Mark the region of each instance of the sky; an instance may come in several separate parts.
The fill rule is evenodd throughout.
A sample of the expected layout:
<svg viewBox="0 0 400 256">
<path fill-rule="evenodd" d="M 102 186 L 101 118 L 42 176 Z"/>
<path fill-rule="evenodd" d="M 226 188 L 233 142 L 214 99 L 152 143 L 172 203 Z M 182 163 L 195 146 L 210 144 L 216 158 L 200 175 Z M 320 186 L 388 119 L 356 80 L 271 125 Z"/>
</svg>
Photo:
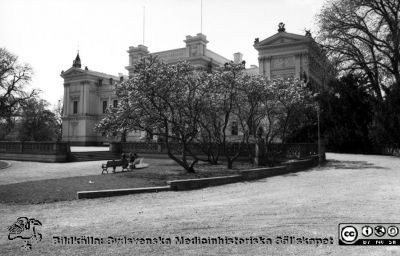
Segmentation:
<svg viewBox="0 0 400 256">
<path fill-rule="evenodd" d="M 201 0 L 0 0 L 0 46 L 19 56 L 20 62 L 30 64 L 35 72 L 30 87 L 42 90 L 41 97 L 53 104 L 63 97 L 63 80 L 60 76 L 61 71 L 70 68 L 78 50 L 83 67 L 87 66 L 89 69 L 114 75 L 120 73 L 127 74 L 128 56 L 127 49 L 131 46 L 136 46 L 144 43 L 150 52 L 154 52 L 186 47 L 183 41 L 189 35 L 195 35 L 201 32 L 207 36 L 207 48 L 229 59 L 233 59 L 233 53 L 241 52 L 247 65 L 258 65 L 257 53 L 252 44 L 257 36 L 260 41 L 276 33 L 279 21 L 285 23 L 286 32 L 304 35 L 304 29 L 311 29 L 312 33 L 316 31 L 316 17 L 323 4 L 323 0 L 203 0 L 201 5 Z M 143 16 L 145 21 L 143 39 Z"/>
</svg>

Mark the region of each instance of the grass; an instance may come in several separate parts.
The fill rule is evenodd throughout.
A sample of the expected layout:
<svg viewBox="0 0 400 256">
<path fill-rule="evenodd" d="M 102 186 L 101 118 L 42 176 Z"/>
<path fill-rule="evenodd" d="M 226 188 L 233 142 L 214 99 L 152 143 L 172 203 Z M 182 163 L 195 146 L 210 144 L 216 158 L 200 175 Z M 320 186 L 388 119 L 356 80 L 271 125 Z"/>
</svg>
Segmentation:
<svg viewBox="0 0 400 256">
<path fill-rule="evenodd" d="M 0 186 L 0 203 L 36 204 L 43 203 L 47 203 L 59 201 L 67 201 L 76 199 L 76 192 L 81 191 L 100 190 L 111 189 L 134 188 L 160 186 L 166 185 L 166 181 L 181 179 L 202 178 L 232 175 L 238 173 L 239 169 L 249 168 L 249 165 L 238 165 L 234 170 L 228 170 L 224 165 L 219 165 L 199 164 L 197 168 L 196 173 L 190 174 L 174 166 L 171 168 L 153 168 L 136 170 L 128 172 L 120 172 L 112 174 L 110 169 L 110 174 L 102 175 L 96 175 L 80 176 L 56 179 L 48 179 L 10 184 Z M 121 170 L 118 167 L 117 171 Z"/>
</svg>

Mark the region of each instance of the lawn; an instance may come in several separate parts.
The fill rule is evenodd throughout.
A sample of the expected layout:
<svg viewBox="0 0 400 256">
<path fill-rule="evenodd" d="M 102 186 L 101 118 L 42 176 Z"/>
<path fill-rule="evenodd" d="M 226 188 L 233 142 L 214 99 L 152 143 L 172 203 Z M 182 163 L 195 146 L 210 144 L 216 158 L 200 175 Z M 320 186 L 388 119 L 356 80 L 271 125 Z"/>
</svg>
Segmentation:
<svg viewBox="0 0 400 256">
<path fill-rule="evenodd" d="M 155 167 L 125 172 L 119 172 L 114 174 L 109 170 L 110 174 L 100 175 L 102 174 L 70 177 L 55 179 L 46 179 L 22 182 L 12 184 L 0 185 L 0 203 L 34 204 L 73 200 L 76 199 L 76 193 L 80 191 L 113 189 L 132 188 L 136 188 L 166 185 L 167 181 L 180 179 L 201 178 L 223 176 L 237 174 L 240 169 L 245 169 L 251 167 L 247 164 L 239 164 L 233 170 L 229 170 L 223 165 L 198 164 L 196 173 L 191 174 L 187 173 L 175 164 L 169 164 L 153 166 Z"/>
</svg>

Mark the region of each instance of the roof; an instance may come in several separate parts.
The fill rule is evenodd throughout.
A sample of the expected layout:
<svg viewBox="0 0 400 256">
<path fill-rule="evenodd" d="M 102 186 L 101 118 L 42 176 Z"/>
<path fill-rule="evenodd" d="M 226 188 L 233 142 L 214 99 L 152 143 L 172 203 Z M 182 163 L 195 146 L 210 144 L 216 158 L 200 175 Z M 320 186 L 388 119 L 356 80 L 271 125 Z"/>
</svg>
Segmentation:
<svg viewBox="0 0 400 256">
<path fill-rule="evenodd" d="M 120 78 L 117 76 L 112 75 L 100 72 L 89 70 L 85 70 L 78 68 L 74 67 L 70 67 L 67 71 L 61 73 L 61 77 L 71 76 L 84 75 L 91 75 L 97 77 L 109 79 L 109 78 L 118 79 Z"/>
</svg>

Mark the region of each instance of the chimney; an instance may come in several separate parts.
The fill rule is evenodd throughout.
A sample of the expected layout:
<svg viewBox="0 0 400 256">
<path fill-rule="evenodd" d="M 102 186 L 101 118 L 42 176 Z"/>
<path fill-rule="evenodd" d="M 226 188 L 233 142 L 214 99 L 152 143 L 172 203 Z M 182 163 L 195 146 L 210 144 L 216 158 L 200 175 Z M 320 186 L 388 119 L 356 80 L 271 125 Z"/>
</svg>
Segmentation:
<svg viewBox="0 0 400 256">
<path fill-rule="evenodd" d="M 239 52 L 233 54 L 234 58 L 234 63 L 237 64 L 241 63 L 242 62 L 243 54 Z"/>
<path fill-rule="evenodd" d="M 186 43 L 186 54 L 188 57 L 199 56 L 205 56 L 207 43 L 209 42 L 206 38 L 206 36 L 200 33 L 199 33 L 195 36 L 186 35 L 186 40 L 183 41 Z"/>
</svg>

